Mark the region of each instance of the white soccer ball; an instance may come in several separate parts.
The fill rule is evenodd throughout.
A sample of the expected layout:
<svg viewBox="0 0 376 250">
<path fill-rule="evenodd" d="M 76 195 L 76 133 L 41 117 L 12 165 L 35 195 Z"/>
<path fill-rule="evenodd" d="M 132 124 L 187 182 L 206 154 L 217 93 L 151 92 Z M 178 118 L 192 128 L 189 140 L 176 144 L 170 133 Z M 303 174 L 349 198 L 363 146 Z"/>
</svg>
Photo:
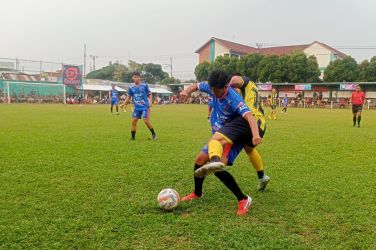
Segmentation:
<svg viewBox="0 0 376 250">
<path fill-rule="evenodd" d="M 180 201 L 180 197 L 178 193 L 178 192 L 173 189 L 169 188 L 165 188 L 167 189 L 163 189 L 158 195 L 157 200 L 160 207 L 166 210 L 171 210 L 176 207 L 177 207 Z"/>
</svg>

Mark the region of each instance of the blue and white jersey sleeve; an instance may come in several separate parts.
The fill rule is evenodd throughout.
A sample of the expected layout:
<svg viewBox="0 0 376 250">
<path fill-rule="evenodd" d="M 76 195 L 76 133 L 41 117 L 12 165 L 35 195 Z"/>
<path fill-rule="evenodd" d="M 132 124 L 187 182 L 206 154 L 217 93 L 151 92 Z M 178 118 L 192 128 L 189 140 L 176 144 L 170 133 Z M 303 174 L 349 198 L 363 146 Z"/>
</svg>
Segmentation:
<svg viewBox="0 0 376 250">
<path fill-rule="evenodd" d="M 244 117 L 247 113 L 251 113 L 251 111 L 247 105 L 245 103 L 243 99 L 234 89 L 230 88 L 229 89 L 228 97 L 229 99 L 229 103 L 231 106 L 234 112 L 235 112 L 241 116 Z"/>
<path fill-rule="evenodd" d="M 128 91 L 128 95 L 132 97 L 134 92 L 133 93 L 133 88 L 131 87 L 129 87 Z"/>
<path fill-rule="evenodd" d="M 204 82 L 200 82 L 199 84 L 198 82 L 198 90 L 205 93 L 210 94 L 208 95 L 213 96 L 213 94 L 210 87 L 208 83 Z"/>
<path fill-rule="evenodd" d="M 148 85 L 145 83 L 145 91 L 147 94 L 148 95 L 152 94 L 151 93 L 151 91 Z"/>
</svg>

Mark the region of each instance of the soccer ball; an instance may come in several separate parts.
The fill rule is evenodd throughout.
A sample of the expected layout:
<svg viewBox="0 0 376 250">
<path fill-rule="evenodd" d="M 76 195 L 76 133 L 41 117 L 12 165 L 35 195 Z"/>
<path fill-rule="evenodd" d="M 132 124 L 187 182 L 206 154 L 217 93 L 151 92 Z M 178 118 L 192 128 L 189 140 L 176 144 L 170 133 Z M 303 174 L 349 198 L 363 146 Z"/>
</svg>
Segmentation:
<svg viewBox="0 0 376 250">
<path fill-rule="evenodd" d="M 160 207 L 166 210 L 171 210 L 177 206 L 179 206 L 178 205 L 180 201 L 180 197 L 176 190 L 169 188 L 165 188 L 167 189 L 163 189 L 158 195 L 157 200 Z"/>
</svg>

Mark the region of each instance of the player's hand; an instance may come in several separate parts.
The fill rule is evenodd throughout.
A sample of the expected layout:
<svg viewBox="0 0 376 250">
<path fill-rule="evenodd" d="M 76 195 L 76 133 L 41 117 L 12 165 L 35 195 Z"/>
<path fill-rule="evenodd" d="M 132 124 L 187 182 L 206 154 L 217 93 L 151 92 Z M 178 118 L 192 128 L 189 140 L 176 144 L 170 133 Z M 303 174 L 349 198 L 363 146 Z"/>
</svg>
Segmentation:
<svg viewBox="0 0 376 250">
<path fill-rule="evenodd" d="M 254 146 L 256 146 L 260 144 L 261 144 L 262 140 L 260 137 L 261 136 L 256 136 L 252 138 L 252 142 Z"/>
<path fill-rule="evenodd" d="M 179 99 L 184 102 L 185 101 L 186 101 L 188 97 L 188 92 L 186 90 L 182 90 L 184 91 L 181 91 L 179 95 Z"/>
</svg>

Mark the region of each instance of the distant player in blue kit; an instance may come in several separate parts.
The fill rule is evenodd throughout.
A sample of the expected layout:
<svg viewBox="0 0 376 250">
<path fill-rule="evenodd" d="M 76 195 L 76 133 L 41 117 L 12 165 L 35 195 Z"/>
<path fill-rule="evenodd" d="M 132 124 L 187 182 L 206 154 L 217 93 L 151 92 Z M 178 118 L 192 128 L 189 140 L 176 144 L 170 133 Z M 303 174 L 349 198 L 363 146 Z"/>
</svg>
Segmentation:
<svg viewBox="0 0 376 250">
<path fill-rule="evenodd" d="M 137 125 L 138 120 L 142 118 L 144 122 L 151 132 L 153 141 L 157 139 L 157 136 L 149 119 L 150 117 L 150 109 L 152 102 L 152 95 L 150 90 L 147 84 L 141 81 L 141 76 L 139 72 L 132 72 L 132 78 L 134 82 L 135 86 L 129 87 L 128 95 L 125 101 L 125 109 L 131 97 L 134 106 L 134 110 L 132 115 L 131 134 L 131 140 L 135 140 Z"/>
<path fill-rule="evenodd" d="M 113 106 L 116 105 L 116 114 L 119 115 L 118 108 L 119 97 L 119 93 L 117 89 L 116 91 L 115 84 L 112 84 L 112 88 L 109 92 L 109 94 L 111 101 L 111 114 L 113 114 Z"/>
</svg>

